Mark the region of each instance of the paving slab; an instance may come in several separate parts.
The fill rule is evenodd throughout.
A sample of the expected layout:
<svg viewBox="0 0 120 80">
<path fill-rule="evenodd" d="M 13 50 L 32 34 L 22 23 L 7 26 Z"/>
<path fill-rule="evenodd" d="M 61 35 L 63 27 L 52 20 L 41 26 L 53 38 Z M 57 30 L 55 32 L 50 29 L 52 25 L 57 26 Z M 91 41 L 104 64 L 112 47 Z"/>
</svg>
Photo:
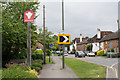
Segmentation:
<svg viewBox="0 0 120 80">
<path fill-rule="evenodd" d="M 40 78 L 78 78 L 74 72 L 67 66 L 65 64 L 65 69 L 62 69 L 62 62 L 59 58 L 61 57 L 55 56 L 54 55 L 53 60 L 55 63 L 56 64 L 48 64 L 44 65 L 42 70 L 41 71 L 39 76 L 37 77 Z"/>
</svg>

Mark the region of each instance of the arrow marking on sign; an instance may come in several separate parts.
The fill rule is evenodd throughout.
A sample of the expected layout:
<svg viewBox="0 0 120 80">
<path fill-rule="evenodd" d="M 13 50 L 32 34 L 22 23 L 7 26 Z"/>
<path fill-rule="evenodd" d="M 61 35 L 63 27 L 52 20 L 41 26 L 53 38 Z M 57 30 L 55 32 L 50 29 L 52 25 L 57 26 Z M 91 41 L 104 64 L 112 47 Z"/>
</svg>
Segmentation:
<svg viewBox="0 0 120 80">
<path fill-rule="evenodd" d="M 67 42 L 69 40 L 68 37 L 64 36 L 63 36 L 65 40 L 62 42 Z"/>
</svg>

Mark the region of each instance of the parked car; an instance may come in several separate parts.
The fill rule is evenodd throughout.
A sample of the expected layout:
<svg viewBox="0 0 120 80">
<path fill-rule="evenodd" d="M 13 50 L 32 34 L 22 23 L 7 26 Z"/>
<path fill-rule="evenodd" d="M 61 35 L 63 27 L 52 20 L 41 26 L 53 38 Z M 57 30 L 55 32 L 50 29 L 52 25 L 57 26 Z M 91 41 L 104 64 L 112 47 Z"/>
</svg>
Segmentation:
<svg viewBox="0 0 120 80">
<path fill-rule="evenodd" d="M 85 57 L 85 53 L 82 51 L 76 51 L 75 56 L 76 57 Z"/>
<path fill-rule="evenodd" d="M 68 52 L 65 51 L 64 54 L 64 56 L 68 56 Z"/>
<path fill-rule="evenodd" d="M 86 55 L 90 57 L 91 56 L 95 57 L 95 53 L 93 52 L 91 52 Z"/>
<path fill-rule="evenodd" d="M 71 51 L 71 54 L 75 54 L 75 51 Z"/>
<path fill-rule="evenodd" d="M 60 54 L 60 51 L 56 51 L 57 54 Z"/>
<path fill-rule="evenodd" d="M 71 54 L 71 51 L 68 51 L 68 54 Z"/>
<path fill-rule="evenodd" d="M 85 55 L 86 57 L 89 52 L 90 51 L 88 51 L 84 51 Z"/>
</svg>

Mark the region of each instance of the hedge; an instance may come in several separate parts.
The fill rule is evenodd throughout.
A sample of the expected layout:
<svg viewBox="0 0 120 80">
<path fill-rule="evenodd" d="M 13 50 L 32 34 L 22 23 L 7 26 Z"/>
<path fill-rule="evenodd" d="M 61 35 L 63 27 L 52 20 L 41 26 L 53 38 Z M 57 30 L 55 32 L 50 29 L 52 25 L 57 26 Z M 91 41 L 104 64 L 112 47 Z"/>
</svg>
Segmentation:
<svg viewBox="0 0 120 80">
<path fill-rule="evenodd" d="M 101 50 L 97 51 L 97 56 L 102 56 L 104 54 L 104 50 Z"/>
<path fill-rule="evenodd" d="M 2 74 L 2 79 L 5 80 L 10 79 L 8 78 L 13 78 L 15 80 L 21 80 L 19 79 L 24 80 L 24 78 L 32 78 L 32 80 L 36 80 L 37 76 L 36 76 L 31 73 L 26 72 L 22 67 L 14 66 L 12 66 L 6 69 L 3 69 Z"/>
<path fill-rule="evenodd" d="M 41 50 L 37 50 L 33 52 L 32 53 L 31 55 L 33 60 L 38 59 L 44 60 L 43 59 L 43 51 Z"/>
</svg>

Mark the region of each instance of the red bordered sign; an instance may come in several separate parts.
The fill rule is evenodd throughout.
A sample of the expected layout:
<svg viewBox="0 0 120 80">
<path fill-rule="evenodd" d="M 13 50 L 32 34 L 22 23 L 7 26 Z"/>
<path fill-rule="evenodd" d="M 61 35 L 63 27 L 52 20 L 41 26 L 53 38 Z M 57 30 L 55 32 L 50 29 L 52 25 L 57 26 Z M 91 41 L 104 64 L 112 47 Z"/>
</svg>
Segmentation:
<svg viewBox="0 0 120 80">
<path fill-rule="evenodd" d="M 28 11 L 24 12 L 24 22 L 34 22 L 34 12 L 32 11 Z"/>
</svg>

